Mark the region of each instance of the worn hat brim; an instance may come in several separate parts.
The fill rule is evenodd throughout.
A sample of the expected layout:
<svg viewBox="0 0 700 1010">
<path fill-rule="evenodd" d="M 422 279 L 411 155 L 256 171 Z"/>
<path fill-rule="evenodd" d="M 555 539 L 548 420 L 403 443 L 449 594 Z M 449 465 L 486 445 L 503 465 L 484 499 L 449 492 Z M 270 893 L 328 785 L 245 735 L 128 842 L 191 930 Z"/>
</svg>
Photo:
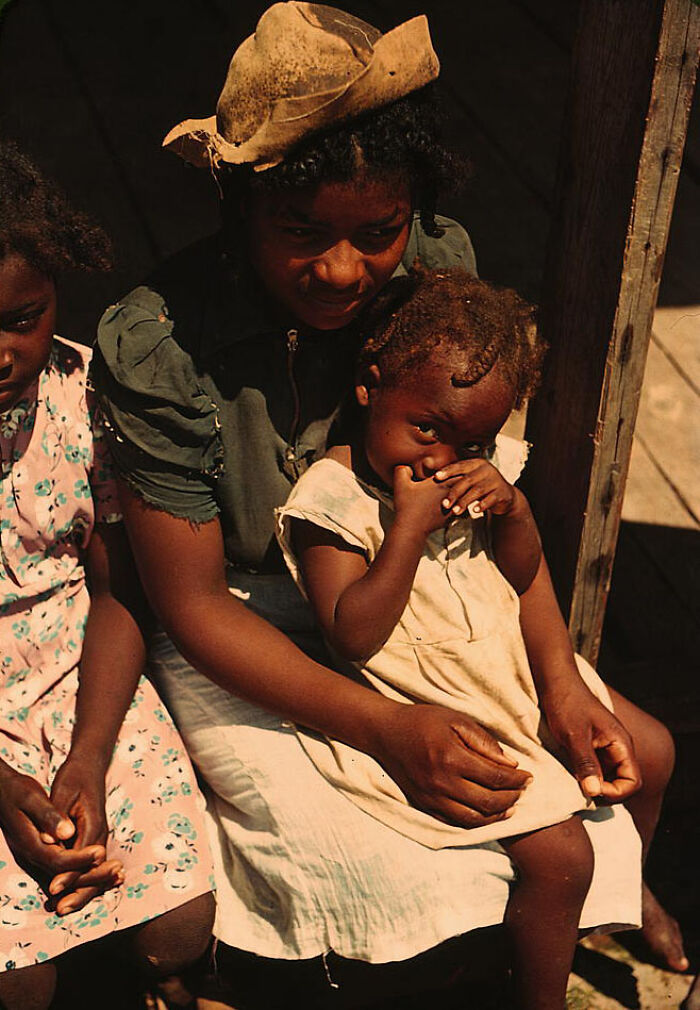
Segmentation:
<svg viewBox="0 0 700 1010">
<path fill-rule="evenodd" d="M 174 127 L 164 139 L 163 145 L 193 165 L 204 167 L 224 162 L 230 164 L 251 164 L 258 172 L 284 161 L 284 155 L 306 136 L 335 124 L 343 122 L 404 97 L 436 79 L 439 73 L 439 62 L 432 45 L 426 16 L 418 16 L 384 34 L 374 43 L 372 59 L 354 79 L 342 87 L 308 96 L 280 99 L 273 105 L 268 116 L 256 132 L 242 144 L 231 144 L 218 132 L 216 116 L 186 120 Z"/>
</svg>

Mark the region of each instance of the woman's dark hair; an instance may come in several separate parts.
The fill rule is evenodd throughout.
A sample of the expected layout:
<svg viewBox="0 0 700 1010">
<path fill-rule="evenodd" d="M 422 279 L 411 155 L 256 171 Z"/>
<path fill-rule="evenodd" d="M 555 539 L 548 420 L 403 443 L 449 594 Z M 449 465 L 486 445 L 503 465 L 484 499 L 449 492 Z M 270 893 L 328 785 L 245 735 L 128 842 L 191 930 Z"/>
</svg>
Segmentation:
<svg viewBox="0 0 700 1010">
<path fill-rule="evenodd" d="M 311 187 L 323 182 L 342 182 L 351 180 L 360 164 L 372 173 L 383 174 L 399 173 L 409 178 L 414 206 L 420 210 L 422 226 L 428 235 L 440 235 L 441 231 L 435 221 L 436 204 L 439 195 L 447 189 L 456 190 L 468 173 L 466 161 L 445 148 L 440 140 L 441 105 L 433 83 L 389 105 L 306 139 L 277 166 L 257 173 L 249 166 L 221 166 L 218 176 L 224 197 L 224 222 L 235 226 L 239 205 L 249 191 L 277 191 L 287 188 Z"/>
<path fill-rule="evenodd" d="M 366 340 L 358 359 L 359 371 L 377 363 L 384 385 L 398 385 L 433 356 L 438 348 L 450 349 L 463 356 L 463 365 L 450 378 L 455 387 L 474 385 L 498 364 L 514 390 L 514 408 L 518 409 L 536 390 L 547 345 L 537 331 L 534 307 L 523 300 L 514 290 L 493 286 L 459 268 L 427 270 L 417 266 L 405 277 L 394 280 L 379 294 L 371 310 L 374 323 L 371 336 Z"/>
<path fill-rule="evenodd" d="M 37 269 L 53 277 L 63 269 L 109 270 L 112 265 L 111 246 L 104 232 L 85 215 L 73 209 L 65 197 L 55 184 L 44 177 L 37 167 L 12 142 L 0 141 L 0 259 L 14 253 L 20 254 Z"/>
</svg>

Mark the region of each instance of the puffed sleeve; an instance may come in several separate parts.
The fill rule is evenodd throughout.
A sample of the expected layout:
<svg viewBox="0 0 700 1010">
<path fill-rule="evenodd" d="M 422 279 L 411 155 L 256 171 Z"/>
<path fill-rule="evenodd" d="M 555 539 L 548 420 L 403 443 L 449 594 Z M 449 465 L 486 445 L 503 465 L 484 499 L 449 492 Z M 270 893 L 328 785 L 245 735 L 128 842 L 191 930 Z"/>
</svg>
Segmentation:
<svg viewBox="0 0 700 1010">
<path fill-rule="evenodd" d="M 476 259 L 471 241 L 465 229 L 457 222 L 447 217 L 436 215 L 436 223 L 442 232 L 440 237 L 427 236 L 421 225 L 418 214 L 414 219 L 406 250 L 402 258 L 402 265 L 405 270 L 409 270 L 417 257 L 425 268 L 434 269 L 460 267 L 472 275 L 477 275 Z"/>
<path fill-rule="evenodd" d="M 117 469 L 134 491 L 150 504 L 173 515 L 204 523 L 219 513 L 215 492 L 216 478 L 224 463 L 217 406 L 195 370 L 190 356 L 173 337 L 173 324 L 161 295 L 142 286 L 105 312 L 99 324 L 97 341 L 91 365 L 91 376 L 101 410 L 106 437 Z"/>
</svg>

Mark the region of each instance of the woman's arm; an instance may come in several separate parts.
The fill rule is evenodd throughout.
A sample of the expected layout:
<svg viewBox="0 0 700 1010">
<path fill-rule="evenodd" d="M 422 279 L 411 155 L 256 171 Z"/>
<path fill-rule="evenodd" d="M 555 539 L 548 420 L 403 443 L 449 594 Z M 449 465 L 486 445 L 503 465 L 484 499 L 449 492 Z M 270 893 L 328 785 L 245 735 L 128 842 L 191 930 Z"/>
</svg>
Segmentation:
<svg viewBox="0 0 700 1010">
<path fill-rule="evenodd" d="M 520 623 L 540 703 L 554 737 L 568 753 L 572 768 L 586 796 L 599 796 L 612 802 L 619 802 L 636 791 L 642 782 L 631 738 L 617 718 L 590 691 L 579 674 L 567 629 L 555 596 L 546 562 L 542 555 L 534 580 L 520 599 Z"/>
<path fill-rule="evenodd" d="M 70 752 L 56 775 L 51 792 L 51 801 L 76 827 L 75 846 L 106 845 L 107 829 L 105 814 L 105 778 L 119 731 L 145 664 L 144 632 L 149 620 L 149 610 L 138 580 L 124 526 L 119 524 L 96 524 L 87 551 L 87 567 L 91 601 L 80 665 L 75 721 Z M 85 887 L 85 879 L 69 873 L 53 878 L 52 893 L 67 892 L 56 907 L 60 914 L 83 906 L 99 889 Z"/>
<path fill-rule="evenodd" d="M 135 557 L 151 604 L 166 630 L 188 662 L 224 689 L 375 756 L 415 802 L 457 823 L 478 825 L 499 817 L 515 802 L 528 776 L 512 767 L 490 736 L 466 716 L 435 706 L 398 704 L 310 660 L 279 631 L 254 614 L 229 593 L 225 580 L 223 542 L 219 520 L 196 525 L 148 506 L 123 484 L 122 499 Z"/>
</svg>

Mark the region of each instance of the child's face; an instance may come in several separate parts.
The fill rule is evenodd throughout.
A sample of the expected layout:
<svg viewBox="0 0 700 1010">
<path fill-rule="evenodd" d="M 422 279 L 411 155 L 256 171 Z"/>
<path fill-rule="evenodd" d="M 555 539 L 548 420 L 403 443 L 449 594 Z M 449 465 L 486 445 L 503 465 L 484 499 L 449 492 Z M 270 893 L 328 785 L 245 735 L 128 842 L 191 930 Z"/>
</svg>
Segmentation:
<svg viewBox="0 0 700 1010">
<path fill-rule="evenodd" d="M 400 465 L 411 466 L 415 480 L 424 480 L 444 467 L 461 459 L 482 456 L 493 444 L 496 436 L 508 417 L 514 401 L 514 391 L 497 366 L 473 386 L 458 388 L 451 384 L 451 376 L 460 370 L 464 360 L 451 353 L 441 356 L 440 360 L 423 365 L 404 382 L 396 386 L 382 387 L 380 374 L 376 372 L 377 384 L 371 388 L 357 386 L 359 403 L 369 407 L 365 433 L 365 452 L 371 468 L 387 486 L 392 487 L 394 468 Z"/>
<path fill-rule="evenodd" d="M 49 356 L 54 331 L 56 308 L 56 295 L 54 281 L 32 266 L 19 254 L 12 253 L 0 261 L 0 412 L 6 411 L 16 404 L 28 387 L 45 366 Z"/>
<path fill-rule="evenodd" d="M 410 227 L 412 210 L 408 182 L 400 177 L 376 180 L 362 175 L 348 183 L 324 183 L 313 189 L 274 193 L 255 193 L 245 210 L 251 262 L 274 300 L 290 313 L 292 321 L 320 330 L 334 330 L 347 325 L 390 279 L 405 249 Z"/>
</svg>

